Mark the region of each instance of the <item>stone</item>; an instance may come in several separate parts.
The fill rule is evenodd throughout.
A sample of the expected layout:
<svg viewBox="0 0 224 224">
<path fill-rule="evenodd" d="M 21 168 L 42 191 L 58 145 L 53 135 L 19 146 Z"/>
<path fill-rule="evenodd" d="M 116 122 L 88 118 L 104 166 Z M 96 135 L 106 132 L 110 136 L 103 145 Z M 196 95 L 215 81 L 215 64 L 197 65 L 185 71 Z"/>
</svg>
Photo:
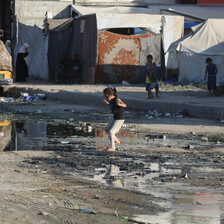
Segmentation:
<svg viewBox="0 0 224 224">
<path fill-rule="evenodd" d="M 202 139 L 201 140 L 205 142 L 208 142 L 208 140 L 209 142 L 208 137 L 202 137 Z"/>
</svg>

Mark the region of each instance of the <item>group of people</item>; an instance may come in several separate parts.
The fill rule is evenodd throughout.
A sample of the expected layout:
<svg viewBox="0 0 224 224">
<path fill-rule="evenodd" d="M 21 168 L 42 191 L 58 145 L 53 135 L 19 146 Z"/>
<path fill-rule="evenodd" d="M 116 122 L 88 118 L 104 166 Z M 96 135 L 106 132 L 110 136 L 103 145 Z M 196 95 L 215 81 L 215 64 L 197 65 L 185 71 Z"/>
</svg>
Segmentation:
<svg viewBox="0 0 224 224">
<path fill-rule="evenodd" d="M 119 100 L 116 88 L 112 87 L 108 87 L 103 90 L 104 97 L 103 102 L 107 105 L 109 105 L 113 114 L 113 120 L 106 126 L 105 130 L 108 135 L 109 145 L 106 149 L 106 151 L 115 151 L 116 147 L 116 144 L 120 144 L 120 142 L 116 136 L 123 124 L 125 120 L 125 113 L 124 109 L 127 105 L 120 99 Z M 72 53 L 70 59 L 67 58 L 65 52 L 57 65 L 56 72 L 56 82 L 64 81 L 72 75 L 68 71 L 79 71 L 80 67 L 79 62 L 75 53 Z M 153 62 L 153 56 L 149 54 L 147 57 L 147 62 L 145 67 L 146 77 L 146 90 L 148 93 L 148 99 L 154 99 L 154 95 L 153 95 L 152 91 L 155 87 L 156 93 L 156 97 L 159 97 L 159 87 L 157 77 L 157 66 L 155 62 Z M 19 50 L 17 55 L 16 64 L 16 81 L 20 82 L 24 82 L 28 76 L 28 68 L 25 59 L 29 54 L 28 51 L 29 46 L 26 42 Z M 218 72 L 217 65 L 213 63 L 211 58 L 207 58 L 206 60 L 205 81 L 208 74 L 208 79 L 207 83 L 209 92 L 209 95 L 213 95 L 216 88 L 216 76 Z M 5 45 L 7 50 L 11 55 L 11 42 L 7 41 Z"/>
<path fill-rule="evenodd" d="M 151 55 L 147 55 L 147 62 L 145 67 L 146 77 L 145 84 L 146 82 L 146 91 L 148 91 L 148 99 L 154 99 L 154 95 L 153 95 L 152 91 L 155 87 L 156 93 L 156 97 L 159 97 L 159 86 L 157 78 L 157 66 L 155 62 L 153 62 L 153 56 Z M 211 58 L 207 58 L 205 62 L 206 62 L 207 65 L 205 71 L 205 75 L 204 79 L 205 81 L 207 78 L 207 89 L 208 87 L 209 95 L 211 96 L 215 95 L 216 85 L 216 76 L 218 72 L 218 69 L 216 64 L 214 64 Z M 208 74 L 208 80 L 207 77 L 207 76 Z"/>
<path fill-rule="evenodd" d="M 77 57 L 77 53 L 72 52 L 70 57 L 67 57 L 66 52 L 64 52 L 55 70 L 55 83 L 74 82 L 80 82 L 80 73 L 79 75 L 80 67 L 80 63 Z M 153 57 L 150 53 L 147 57 L 147 62 L 145 67 L 146 77 L 145 81 L 146 85 L 146 90 L 148 93 L 148 99 L 154 99 L 154 95 L 152 91 L 155 87 L 156 93 L 156 97 L 159 97 L 159 86 L 157 78 L 157 66 L 155 62 L 153 62 Z M 28 52 L 29 46 L 26 42 L 20 48 L 17 54 L 16 63 L 16 82 L 26 82 L 26 80 L 29 75 L 27 63 L 27 58 L 29 54 Z M 216 84 L 216 76 L 218 72 L 217 65 L 213 63 L 211 58 L 207 58 L 206 61 L 205 80 L 206 80 L 208 74 L 207 85 L 210 97 L 215 94 Z M 5 46 L 9 54 L 11 55 L 11 48 L 12 44 L 10 40 L 5 41 Z"/>
<path fill-rule="evenodd" d="M 116 147 L 116 144 L 120 144 L 120 142 L 117 138 L 116 135 L 121 128 L 125 120 L 125 114 L 124 109 L 127 105 L 120 99 L 119 100 L 116 88 L 112 87 L 108 87 L 103 90 L 104 97 L 103 102 L 108 105 L 109 105 L 113 114 L 113 119 L 108 124 L 105 129 L 105 131 L 108 135 L 109 145 L 106 149 L 106 151 L 115 151 Z M 155 87 L 156 93 L 156 97 L 159 97 L 159 87 L 157 77 L 157 66 L 155 62 L 153 62 L 153 55 L 147 55 L 147 62 L 145 67 L 146 77 L 146 90 L 148 93 L 148 99 L 154 99 L 154 95 L 153 95 L 152 91 Z M 218 72 L 217 65 L 213 63 L 211 58 L 207 58 L 206 61 L 205 79 L 205 81 L 208 74 L 207 84 L 209 95 L 213 95 L 216 88 L 216 76 Z"/>
</svg>

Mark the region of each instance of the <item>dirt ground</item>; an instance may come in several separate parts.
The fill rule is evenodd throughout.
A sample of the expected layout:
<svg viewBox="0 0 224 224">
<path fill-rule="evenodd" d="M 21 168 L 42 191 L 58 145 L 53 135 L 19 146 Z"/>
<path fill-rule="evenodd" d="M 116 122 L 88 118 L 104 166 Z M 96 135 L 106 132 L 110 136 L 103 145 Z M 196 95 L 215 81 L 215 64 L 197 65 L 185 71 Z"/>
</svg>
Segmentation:
<svg viewBox="0 0 224 224">
<path fill-rule="evenodd" d="M 108 153 L 103 150 L 107 142 L 107 137 L 103 131 L 106 124 L 111 115 L 108 111 L 104 112 L 93 107 L 75 105 L 57 104 L 53 101 L 23 102 L 4 102 L 0 103 L 1 113 L 1 120 L 10 120 L 16 122 L 18 135 L 27 137 L 25 144 L 21 146 L 23 150 L 2 151 L 0 156 L 1 184 L 0 192 L 2 196 L 0 200 L 0 223 L 22 223 L 26 224 L 63 223 L 69 224 L 77 223 L 195 223 L 222 223 L 224 219 L 224 193 L 223 189 L 224 181 L 223 173 L 224 163 L 224 149 L 223 124 L 219 121 L 198 119 L 187 117 L 182 118 L 166 117 L 148 120 L 145 112 L 130 111 L 126 114 L 127 118 L 125 125 L 119 135 L 122 143 L 115 153 Z M 38 133 L 28 138 L 28 134 L 42 125 L 46 125 L 46 137 Z M 215 210 L 208 214 L 207 208 L 212 206 Z M 87 130 L 90 125 L 93 130 L 90 135 Z"/>
<path fill-rule="evenodd" d="M 46 82 L 36 81 L 31 82 L 33 83 L 17 83 L 10 86 L 10 90 L 12 94 L 17 92 L 17 96 L 20 96 L 20 92 L 26 92 L 31 93 L 39 91 L 40 93 L 59 95 L 64 96 L 62 97 L 66 102 L 66 93 L 84 93 L 96 95 L 103 95 L 102 93 L 103 89 L 109 86 L 117 87 L 119 98 L 143 99 L 147 99 L 147 93 L 145 90 L 145 84 L 132 85 L 128 86 L 118 85 L 114 85 L 98 84 L 94 85 L 74 84 L 50 84 Z M 223 99 L 223 95 L 216 97 L 209 97 L 207 89 L 205 82 L 199 85 L 195 85 L 191 84 L 183 86 L 179 85 L 172 85 L 168 84 L 166 85 L 162 82 L 159 83 L 160 88 L 159 91 L 159 98 L 155 98 L 154 101 L 164 102 L 165 101 L 184 103 L 192 103 L 204 105 L 224 106 Z M 88 102 L 85 103 L 88 104 Z"/>
</svg>

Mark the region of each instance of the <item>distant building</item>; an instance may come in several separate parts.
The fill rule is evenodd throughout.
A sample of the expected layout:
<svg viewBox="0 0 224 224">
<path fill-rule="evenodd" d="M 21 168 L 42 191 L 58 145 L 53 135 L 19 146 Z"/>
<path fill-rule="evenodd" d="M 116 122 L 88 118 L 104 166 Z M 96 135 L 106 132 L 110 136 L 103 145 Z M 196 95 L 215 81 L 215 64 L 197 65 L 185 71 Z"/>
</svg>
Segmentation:
<svg viewBox="0 0 224 224">
<path fill-rule="evenodd" d="M 31 26 L 35 25 L 43 29 L 43 21 L 45 17 L 45 13 L 48 12 L 48 17 L 56 19 L 67 18 L 70 16 L 69 12 L 69 8 L 71 4 L 83 5 L 87 5 L 120 6 L 144 6 L 160 4 L 170 5 L 181 4 L 197 4 L 197 0 L 1 0 L 0 1 L 0 39 L 5 42 L 7 39 L 11 39 L 16 38 L 16 28 L 18 23 L 20 23 Z M 198 0 L 201 5 L 206 4 L 210 4 L 210 2 L 214 2 L 215 4 L 219 4 L 224 2 L 224 0 Z M 3 34 L 1 31 L 3 29 Z"/>
</svg>

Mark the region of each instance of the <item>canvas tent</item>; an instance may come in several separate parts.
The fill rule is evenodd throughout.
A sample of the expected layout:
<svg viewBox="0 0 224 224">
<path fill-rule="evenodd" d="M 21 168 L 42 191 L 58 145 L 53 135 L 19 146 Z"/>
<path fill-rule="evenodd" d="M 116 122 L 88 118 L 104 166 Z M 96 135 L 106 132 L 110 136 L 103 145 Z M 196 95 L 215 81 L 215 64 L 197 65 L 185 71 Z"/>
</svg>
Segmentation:
<svg viewBox="0 0 224 224">
<path fill-rule="evenodd" d="M 177 40 L 183 36 L 184 28 L 184 17 L 180 16 L 160 15 L 152 15 L 149 9 L 145 8 L 131 7 L 88 7 L 73 5 L 71 7 L 71 15 L 75 15 L 78 17 L 85 15 L 92 14 L 96 14 L 97 26 L 97 30 L 103 30 L 113 28 L 122 28 L 135 27 L 146 28 L 150 32 L 157 34 L 163 34 L 163 43 L 164 51 L 167 51 L 171 43 Z"/>
<path fill-rule="evenodd" d="M 173 43 L 169 48 L 167 53 L 168 55 L 168 61 L 167 68 L 174 69 L 179 68 L 179 81 L 190 81 L 196 83 L 203 81 L 204 77 L 205 69 L 205 61 L 207 57 L 211 57 L 214 63 L 217 64 L 218 69 L 217 80 L 219 82 L 224 82 L 224 69 L 223 65 L 224 57 L 224 19 L 208 19 L 208 20 L 194 28 L 190 34 Z"/>
<path fill-rule="evenodd" d="M 158 62 L 160 77 L 164 77 L 164 66 L 167 60 L 164 61 L 164 56 L 163 52 L 167 50 L 170 44 L 182 37 L 184 29 L 184 17 L 180 16 L 153 15 L 149 14 L 149 10 L 147 8 L 127 7 L 88 7 L 72 5 L 71 10 L 71 15 L 75 18 L 81 18 L 86 15 L 96 15 L 96 20 L 98 35 L 97 65 L 95 71 L 95 82 L 109 82 L 119 83 L 124 78 L 132 83 L 143 82 L 145 74 L 144 69 L 147 54 L 151 53 L 155 58 L 159 58 Z M 122 35 L 122 33 L 111 32 L 111 30 L 122 30 L 140 28 L 148 32 L 143 35 Z"/>
<path fill-rule="evenodd" d="M 149 9 L 150 14 L 169 14 L 167 15 L 174 14 L 175 16 L 175 12 L 180 13 L 187 15 L 204 19 L 215 18 L 224 18 L 224 12 L 223 14 L 224 8 L 224 7 L 209 7 L 194 5 L 151 5 L 152 6 L 148 6 L 148 11 Z M 189 18 L 186 18 L 186 20 L 190 20 L 190 16 Z M 171 10 L 170 12 L 166 11 L 170 9 Z"/>
</svg>

